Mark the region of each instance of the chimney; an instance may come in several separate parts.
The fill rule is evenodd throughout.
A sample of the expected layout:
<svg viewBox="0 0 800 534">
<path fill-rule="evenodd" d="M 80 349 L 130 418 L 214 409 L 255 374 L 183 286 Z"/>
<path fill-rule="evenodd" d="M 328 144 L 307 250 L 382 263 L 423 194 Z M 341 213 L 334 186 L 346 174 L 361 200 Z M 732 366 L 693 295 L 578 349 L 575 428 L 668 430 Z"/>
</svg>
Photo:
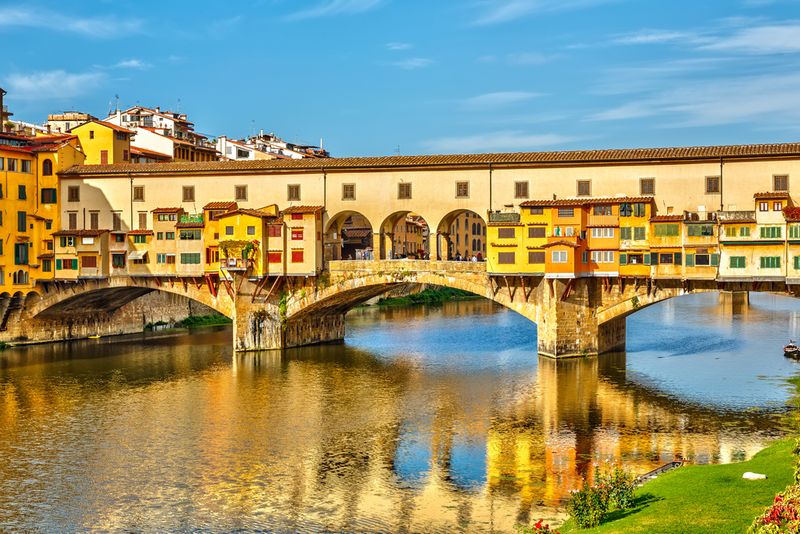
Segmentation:
<svg viewBox="0 0 800 534">
<path fill-rule="evenodd" d="M 3 98 L 7 93 L 4 89 L 0 88 L 0 132 L 4 132 L 4 126 L 5 122 L 4 117 L 4 107 Z"/>
</svg>

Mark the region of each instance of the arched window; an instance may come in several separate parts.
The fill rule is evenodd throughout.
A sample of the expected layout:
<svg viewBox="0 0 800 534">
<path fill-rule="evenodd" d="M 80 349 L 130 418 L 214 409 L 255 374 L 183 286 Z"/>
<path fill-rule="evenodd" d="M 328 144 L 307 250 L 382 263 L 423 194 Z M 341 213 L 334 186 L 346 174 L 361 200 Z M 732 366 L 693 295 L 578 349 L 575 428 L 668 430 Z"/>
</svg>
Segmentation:
<svg viewBox="0 0 800 534">
<path fill-rule="evenodd" d="M 474 238 L 472 241 L 472 249 L 475 250 L 476 248 L 476 241 Z"/>
<path fill-rule="evenodd" d="M 472 232 L 473 235 L 477 233 L 476 228 L 476 224 L 473 222 L 471 226 Z"/>
<path fill-rule="evenodd" d="M 53 173 L 53 165 L 51 160 L 47 159 L 45 159 L 43 163 L 42 170 L 43 177 L 44 176 L 51 176 Z"/>
</svg>

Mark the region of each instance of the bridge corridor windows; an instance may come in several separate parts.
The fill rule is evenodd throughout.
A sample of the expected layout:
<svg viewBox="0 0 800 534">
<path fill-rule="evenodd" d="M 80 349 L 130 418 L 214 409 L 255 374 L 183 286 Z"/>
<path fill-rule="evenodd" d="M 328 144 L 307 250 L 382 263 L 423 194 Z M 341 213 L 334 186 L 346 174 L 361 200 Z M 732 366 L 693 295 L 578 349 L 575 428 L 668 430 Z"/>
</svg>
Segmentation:
<svg viewBox="0 0 800 534">
<path fill-rule="evenodd" d="M 428 259 L 430 252 L 430 231 L 428 223 L 421 215 L 408 211 L 394 213 L 385 219 L 381 226 L 381 258 L 388 259 Z"/>
<path fill-rule="evenodd" d="M 485 260 L 486 251 L 486 222 L 480 215 L 470 210 L 456 210 L 449 213 L 442 218 L 435 234 L 431 236 L 430 251 L 430 257 L 441 260 L 470 259 L 474 256 L 479 261 Z"/>
<path fill-rule="evenodd" d="M 324 237 L 324 257 L 326 261 L 335 260 L 369 260 L 374 259 L 373 227 L 369 220 L 362 214 L 354 211 L 346 211 L 333 215 L 328 222 Z"/>
</svg>

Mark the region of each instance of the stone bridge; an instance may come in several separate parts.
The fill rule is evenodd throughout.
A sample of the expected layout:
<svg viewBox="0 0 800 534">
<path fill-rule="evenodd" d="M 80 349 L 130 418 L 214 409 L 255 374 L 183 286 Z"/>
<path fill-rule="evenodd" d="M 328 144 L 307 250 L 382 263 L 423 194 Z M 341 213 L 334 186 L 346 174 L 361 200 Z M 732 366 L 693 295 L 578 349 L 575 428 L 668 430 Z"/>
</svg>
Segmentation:
<svg viewBox="0 0 800 534">
<path fill-rule="evenodd" d="M 162 277 L 112 277 L 104 279 L 49 283 L 26 295 L 5 295 L 0 302 L 0 341 L 49 341 L 141 331 L 145 323 L 216 311 L 234 320 L 234 348 L 239 351 L 276 349 L 343 340 L 345 332 L 345 314 L 354 307 L 393 288 L 408 285 L 434 285 L 459 289 L 490 299 L 526 317 L 537 325 L 539 353 L 554 357 L 580 356 L 624 349 L 626 333 L 625 317 L 656 302 L 685 294 L 708 291 L 736 292 L 746 297 L 746 290 L 794 293 L 794 288 L 781 282 L 763 283 L 757 286 L 704 280 L 669 280 L 613 278 L 556 279 L 524 275 L 488 275 L 485 263 L 417 260 L 376 260 L 372 261 L 329 261 L 325 272 L 315 277 L 272 277 L 256 280 L 234 272 L 230 281 L 210 275 L 192 278 Z"/>
</svg>

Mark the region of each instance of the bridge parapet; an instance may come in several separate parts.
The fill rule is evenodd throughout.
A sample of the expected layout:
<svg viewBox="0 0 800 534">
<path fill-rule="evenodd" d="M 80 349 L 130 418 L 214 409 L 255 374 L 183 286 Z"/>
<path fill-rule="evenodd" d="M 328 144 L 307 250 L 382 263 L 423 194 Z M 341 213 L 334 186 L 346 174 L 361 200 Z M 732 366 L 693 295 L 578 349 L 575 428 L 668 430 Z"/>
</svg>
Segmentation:
<svg viewBox="0 0 800 534">
<path fill-rule="evenodd" d="M 440 272 L 463 273 L 487 273 L 486 262 L 458 261 L 421 260 L 398 259 L 396 260 L 337 260 L 328 262 L 328 269 L 333 274 L 353 272 L 389 272 L 402 270 L 412 272 Z"/>
</svg>

